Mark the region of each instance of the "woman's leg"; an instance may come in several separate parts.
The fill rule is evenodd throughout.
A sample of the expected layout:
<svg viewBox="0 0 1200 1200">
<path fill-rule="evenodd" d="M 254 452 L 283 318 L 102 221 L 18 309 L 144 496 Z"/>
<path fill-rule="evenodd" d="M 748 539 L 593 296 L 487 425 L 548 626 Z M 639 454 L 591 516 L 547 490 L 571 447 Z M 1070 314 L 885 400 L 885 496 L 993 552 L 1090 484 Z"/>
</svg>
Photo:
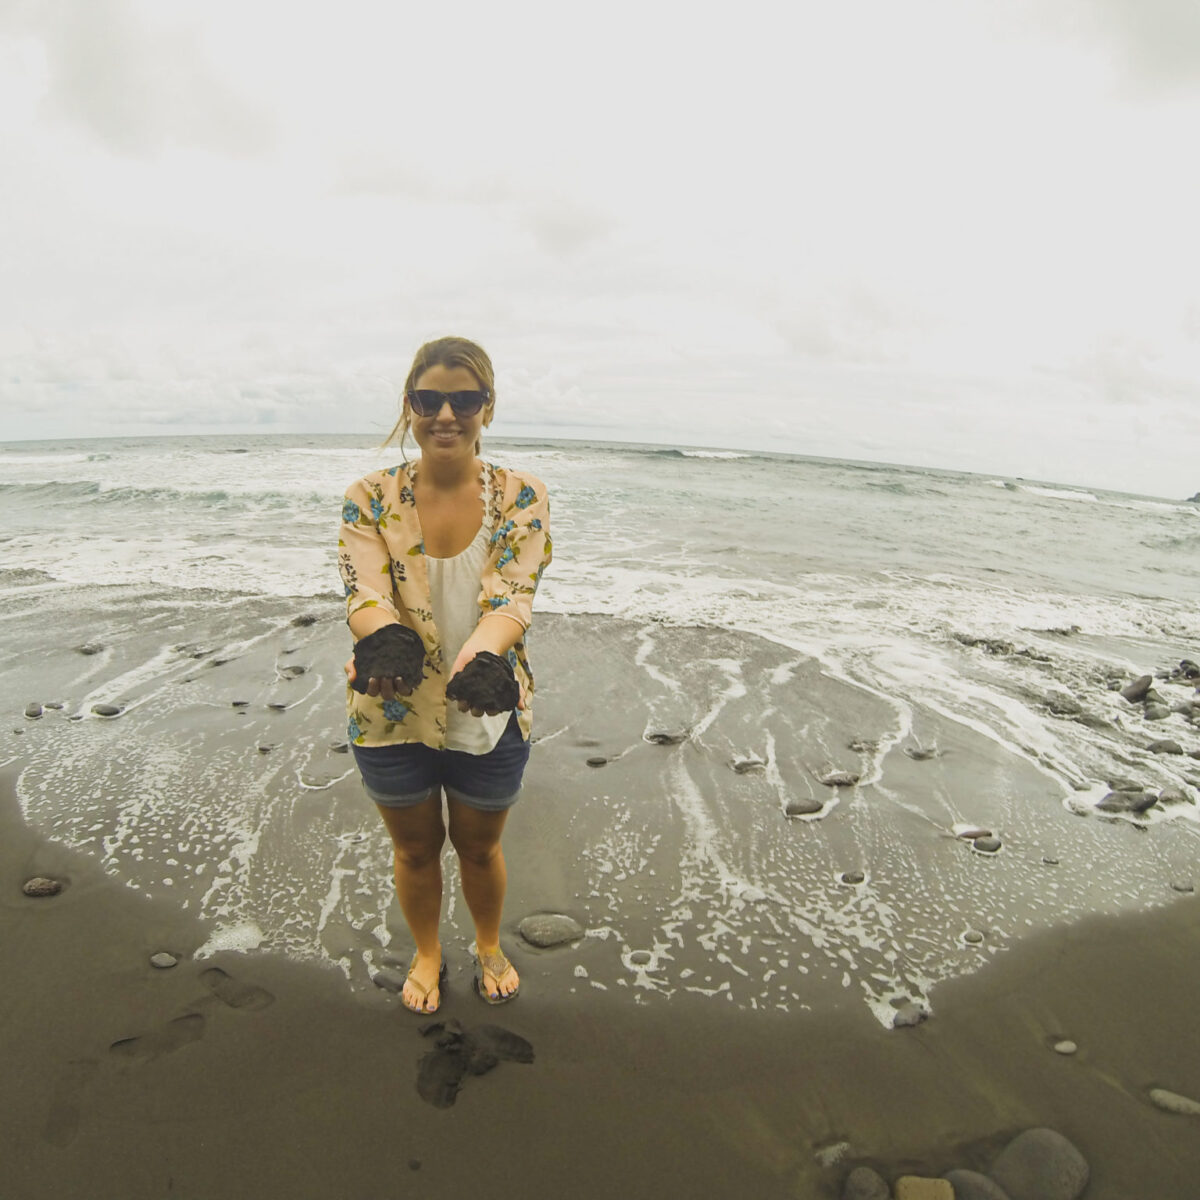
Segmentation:
<svg viewBox="0 0 1200 1200">
<path fill-rule="evenodd" d="M 442 900 L 441 851 L 447 834 L 442 815 L 441 790 L 437 788 L 420 804 L 400 808 L 377 806 L 393 841 L 396 890 L 404 917 L 416 943 L 417 959 L 411 975 L 403 990 L 404 1004 L 415 1011 L 435 1011 L 440 1003 L 438 980 L 442 959 L 438 931 Z M 414 980 L 428 992 L 426 997 L 413 984 Z"/>
<path fill-rule="evenodd" d="M 481 957 L 499 950 L 499 931 L 507 880 L 506 867 L 500 841 L 508 810 L 490 812 L 476 809 L 448 797 L 450 839 L 459 857 L 463 892 L 474 922 L 476 946 Z M 485 969 L 483 981 L 485 989 L 493 996 L 511 994 L 518 987 L 519 977 L 511 965 L 498 979 Z"/>
</svg>

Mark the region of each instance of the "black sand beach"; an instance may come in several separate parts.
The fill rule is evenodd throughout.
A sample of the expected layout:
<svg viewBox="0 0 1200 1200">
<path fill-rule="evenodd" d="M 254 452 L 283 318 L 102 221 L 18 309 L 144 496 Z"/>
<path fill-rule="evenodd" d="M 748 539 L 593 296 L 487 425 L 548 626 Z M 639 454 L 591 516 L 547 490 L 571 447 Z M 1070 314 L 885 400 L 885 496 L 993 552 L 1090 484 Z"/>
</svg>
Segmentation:
<svg viewBox="0 0 1200 1200">
<path fill-rule="evenodd" d="M 504 938 L 524 978 L 518 1002 L 492 1010 L 475 997 L 455 873 L 449 869 L 445 940 L 451 971 L 439 1020 L 503 1028 L 530 1043 L 533 1063 L 505 1061 L 465 1079 L 452 1106 L 435 1107 L 418 1093 L 418 1073 L 435 1040 L 373 976 L 407 959 L 382 830 L 337 747 L 342 738 L 340 670 L 349 642 L 333 604 L 298 612 L 264 598 L 182 617 L 170 599 L 108 588 L 104 606 L 72 640 L 66 611 L 22 621 L 4 670 L 9 707 L 0 808 L 0 957 L 4 972 L 5 1195 L 114 1198 L 459 1195 L 480 1187 L 494 1194 L 837 1196 L 851 1167 L 869 1163 L 887 1178 L 986 1166 L 1015 1132 L 1043 1124 L 1066 1134 L 1090 1161 L 1089 1200 L 1200 1195 L 1200 1118 L 1154 1108 L 1151 1087 L 1200 1099 L 1200 1040 L 1195 1036 L 1200 918 L 1196 895 L 1171 891 L 1196 869 L 1192 829 L 1076 816 L 1035 769 L 932 714 L 916 714 L 906 737 L 940 749 L 925 762 L 902 753 L 888 705 L 770 644 L 729 632 L 630 626 L 588 617 L 540 617 L 531 649 L 539 684 L 535 757 L 505 840 L 511 878 Z M 572 915 L 588 933 L 577 942 L 539 951 L 515 932 L 524 916 L 547 911 Z M 994 827 L 1003 848 L 989 856 L 954 835 L 958 821 Z M 65 881 L 60 895 L 29 899 L 20 886 L 33 875 Z M 885 1027 L 904 1003 L 929 1016 L 912 1028 Z M 815 819 L 784 816 L 787 798 L 816 802 Z M 833 769 L 862 775 L 859 787 L 820 784 Z M 105 697 L 122 713 L 106 719 L 90 712 Z M 179 962 L 161 970 L 149 958 L 165 950 Z M 63 703 L 25 719 L 26 703 Z"/>
</svg>

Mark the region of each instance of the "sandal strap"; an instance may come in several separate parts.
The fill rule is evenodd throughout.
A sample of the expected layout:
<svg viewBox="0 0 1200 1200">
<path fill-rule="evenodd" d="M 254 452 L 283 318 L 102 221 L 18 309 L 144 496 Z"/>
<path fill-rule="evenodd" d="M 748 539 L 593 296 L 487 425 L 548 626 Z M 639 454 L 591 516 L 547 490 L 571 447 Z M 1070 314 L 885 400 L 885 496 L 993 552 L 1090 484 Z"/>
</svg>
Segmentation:
<svg viewBox="0 0 1200 1200">
<path fill-rule="evenodd" d="M 479 958 L 481 965 L 486 972 L 492 976 L 498 985 L 505 973 L 513 968 L 511 963 L 501 950 L 493 952 L 479 952 Z"/>
<path fill-rule="evenodd" d="M 406 979 L 415 989 L 421 993 L 422 1002 L 426 1001 L 434 987 L 440 988 L 441 980 L 441 972 L 440 967 L 437 979 L 433 985 L 428 987 L 420 982 L 414 975 L 417 963 L 418 955 L 414 953 L 407 974 Z"/>
</svg>

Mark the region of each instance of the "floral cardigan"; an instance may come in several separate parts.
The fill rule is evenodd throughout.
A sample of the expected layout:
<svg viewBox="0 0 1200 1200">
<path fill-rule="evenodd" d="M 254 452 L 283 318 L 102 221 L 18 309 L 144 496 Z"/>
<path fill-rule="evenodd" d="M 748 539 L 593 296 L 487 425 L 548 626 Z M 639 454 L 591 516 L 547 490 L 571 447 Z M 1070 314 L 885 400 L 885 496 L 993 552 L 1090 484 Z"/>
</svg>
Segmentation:
<svg viewBox="0 0 1200 1200">
<path fill-rule="evenodd" d="M 410 696 L 386 701 L 347 689 L 348 738 L 358 746 L 419 742 L 441 750 L 446 740 L 446 676 L 453 664 L 445 661 L 440 636 L 434 624 L 423 538 L 413 492 L 420 460 L 369 474 L 349 487 L 344 498 L 338 557 L 349 617 L 363 607 L 378 606 L 420 635 L 426 651 L 423 680 Z M 489 550 L 478 601 L 481 615 L 497 611 L 529 628 L 535 590 L 552 555 L 547 488 L 532 475 L 483 464 L 484 523 L 489 532 Z M 523 636 L 507 654 L 525 697 L 525 708 L 516 714 L 522 735 L 527 741 L 531 733 L 533 681 Z"/>
</svg>

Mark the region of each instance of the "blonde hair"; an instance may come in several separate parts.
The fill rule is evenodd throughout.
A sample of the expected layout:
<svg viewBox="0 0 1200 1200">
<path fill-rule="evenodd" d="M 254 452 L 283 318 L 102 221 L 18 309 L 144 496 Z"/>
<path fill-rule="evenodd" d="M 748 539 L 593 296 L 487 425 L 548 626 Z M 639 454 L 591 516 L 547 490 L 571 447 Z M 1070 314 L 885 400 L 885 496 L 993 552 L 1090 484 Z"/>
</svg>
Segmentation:
<svg viewBox="0 0 1200 1200">
<path fill-rule="evenodd" d="M 428 370 L 436 366 L 465 368 L 473 374 L 481 387 L 487 390 L 489 399 L 483 410 L 485 426 L 490 424 L 494 410 L 495 398 L 494 370 L 489 356 L 479 345 L 462 337 L 443 337 L 424 344 L 417 351 L 403 388 L 399 418 L 382 444 L 386 446 L 397 440 L 404 455 L 404 442 L 411 428 L 411 412 L 405 400 L 407 393 L 415 388 L 417 380 Z M 480 453 L 481 443 L 477 438 L 474 453 Z"/>
</svg>

